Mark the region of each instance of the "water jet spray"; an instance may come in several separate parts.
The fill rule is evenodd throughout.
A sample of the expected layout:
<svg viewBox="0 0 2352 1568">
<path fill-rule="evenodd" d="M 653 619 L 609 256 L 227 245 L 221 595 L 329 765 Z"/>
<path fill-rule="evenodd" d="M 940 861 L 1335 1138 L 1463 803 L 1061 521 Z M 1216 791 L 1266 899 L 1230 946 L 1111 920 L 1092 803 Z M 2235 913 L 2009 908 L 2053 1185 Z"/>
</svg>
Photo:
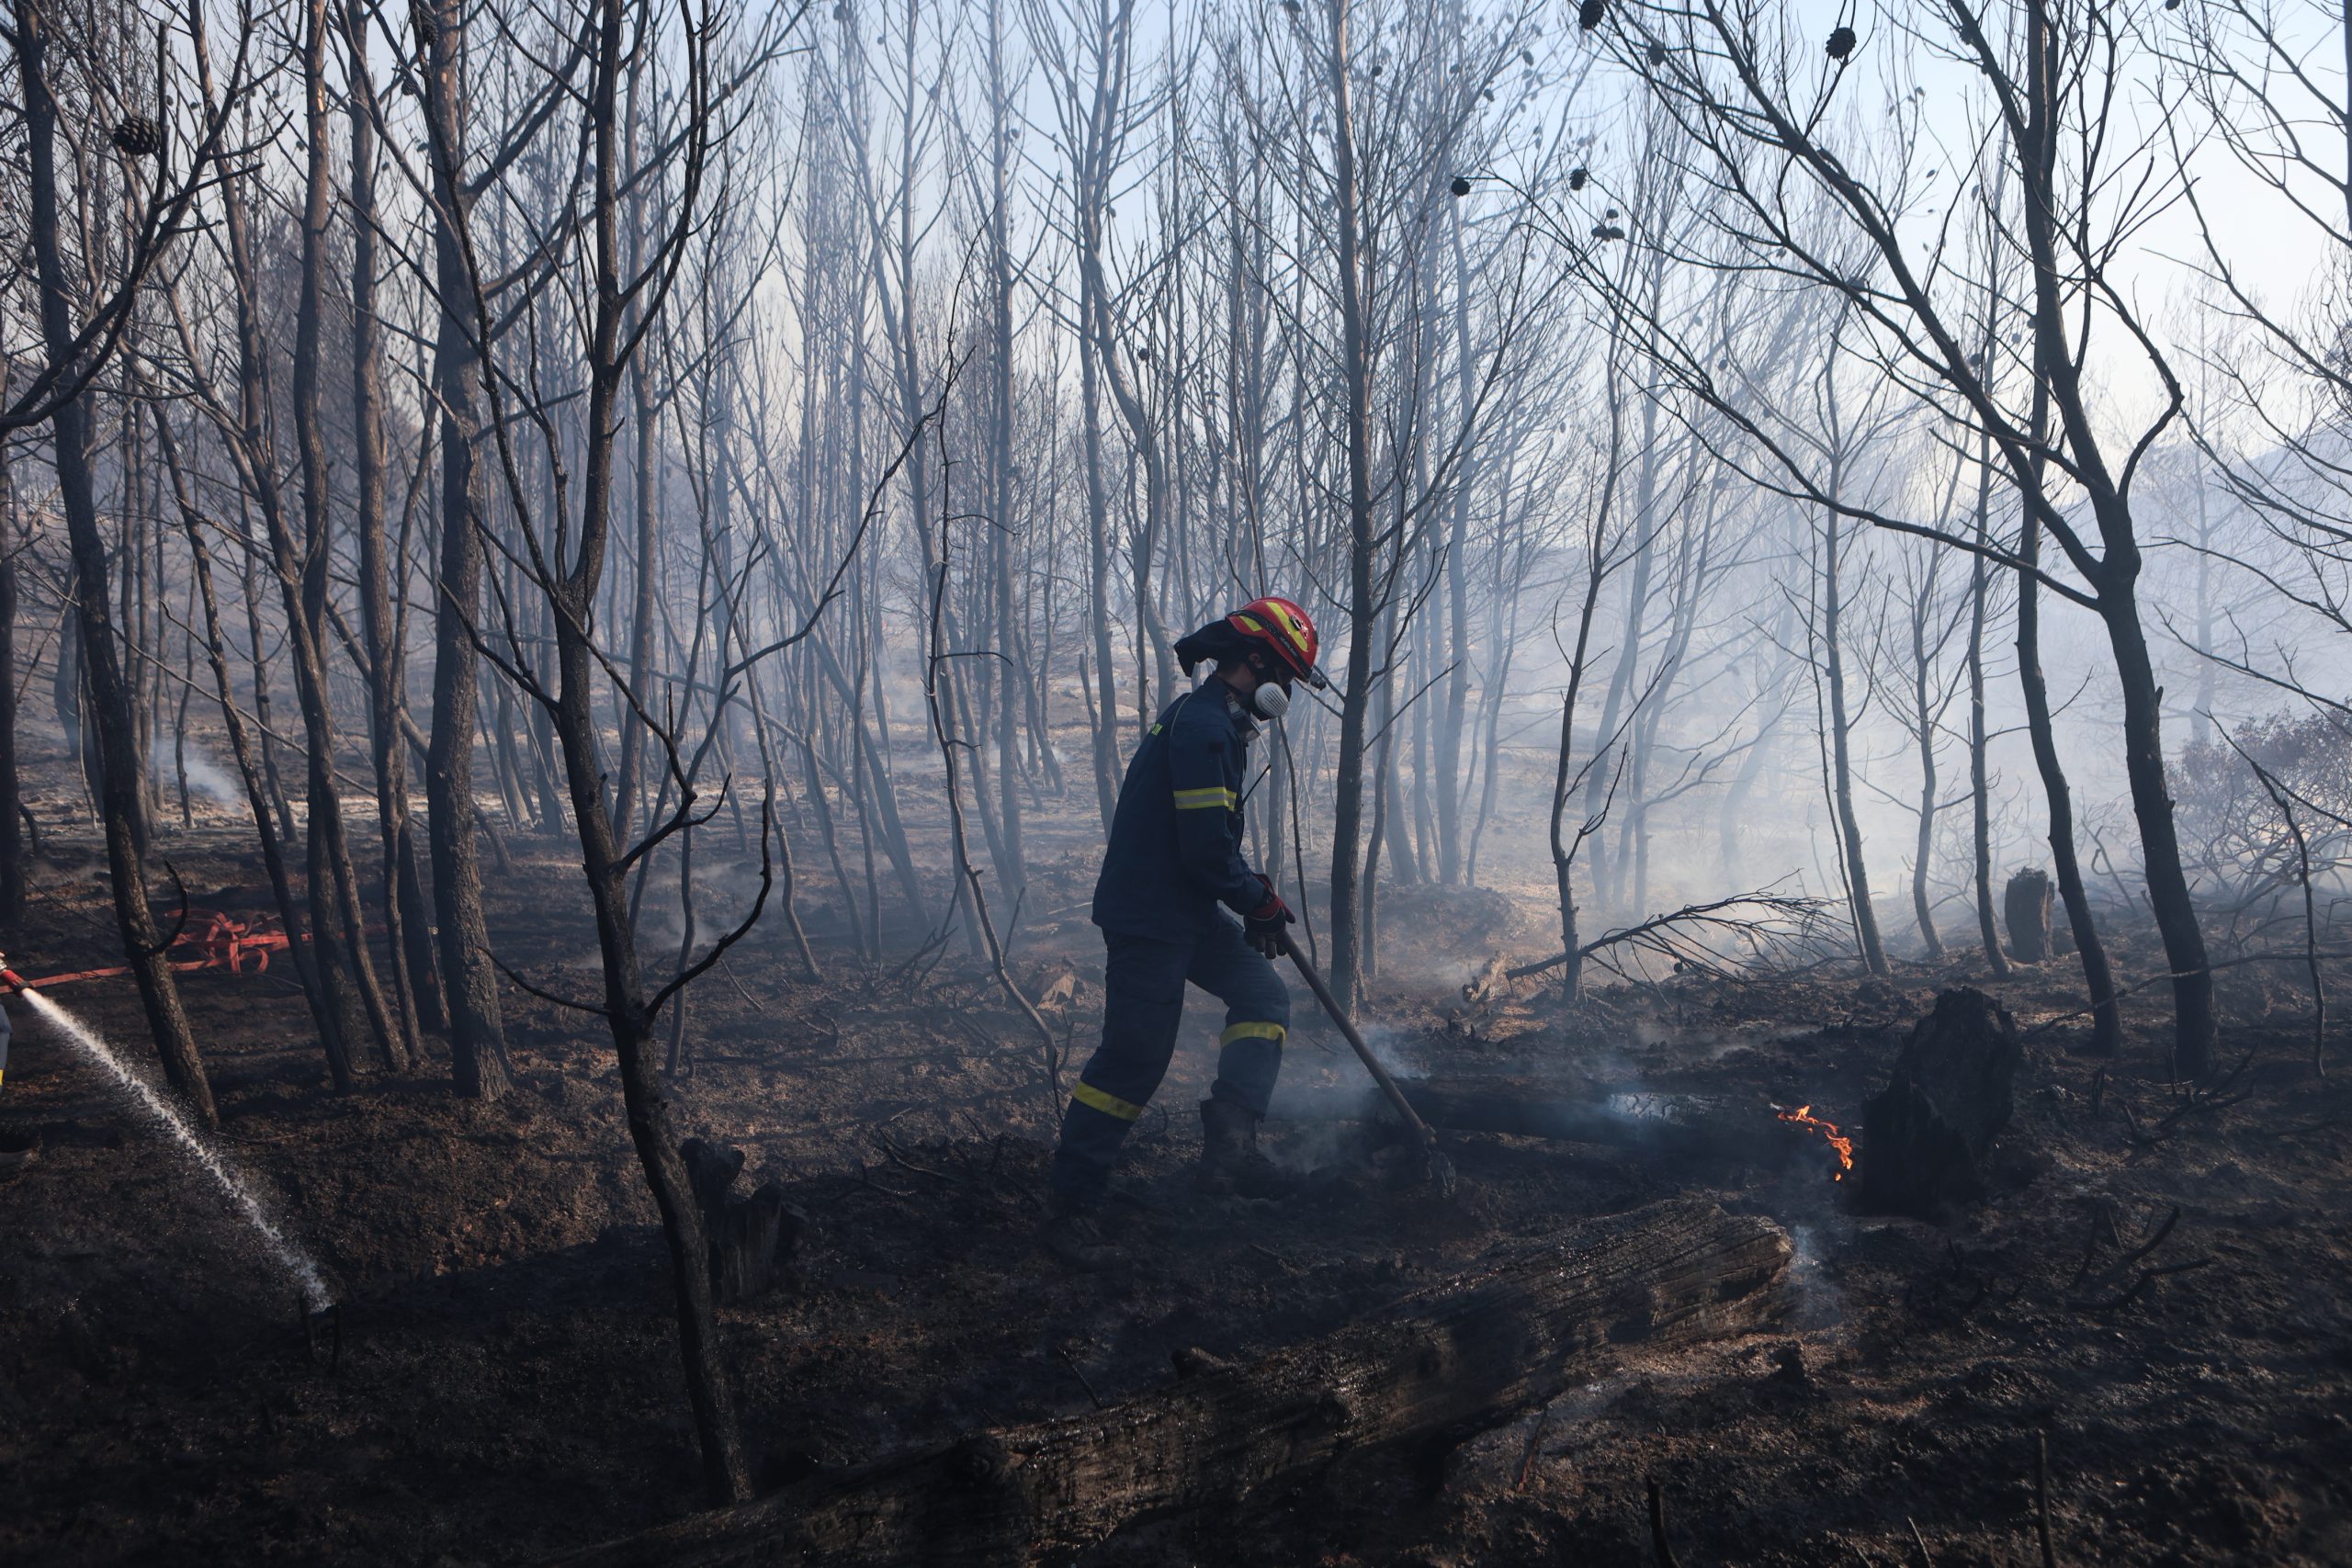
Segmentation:
<svg viewBox="0 0 2352 1568">
<path fill-rule="evenodd" d="M 57 981 L 28 982 L 0 954 L 0 978 L 57 1032 L 104 1069 L 138 1107 L 196 1162 L 262 1240 L 265 1247 L 297 1282 L 311 1317 L 325 1314 L 335 1303 L 315 1260 L 287 1235 L 247 1185 L 173 1105 L 128 1066 L 96 1032 L 35 987 Z M 239 967 L 233 942 L 225 963 L 209 957 L 173 967 L 226 966 L 233 973 L 251 972 Z M 0 1074 L 5 1074 L 8 1029 L 0 1021 Z M 127 969 L 74 974 L 62 978 L 74 981 Z M 282 933 L 276 934 L 277 946 L 286 945 Z M 266 964 L 266 948 L 255 969 Z M 335 1326 L 339 1359 L 340 1322 Z M 241 933 L 251 929 L 232 921 Z"/>
</svg>

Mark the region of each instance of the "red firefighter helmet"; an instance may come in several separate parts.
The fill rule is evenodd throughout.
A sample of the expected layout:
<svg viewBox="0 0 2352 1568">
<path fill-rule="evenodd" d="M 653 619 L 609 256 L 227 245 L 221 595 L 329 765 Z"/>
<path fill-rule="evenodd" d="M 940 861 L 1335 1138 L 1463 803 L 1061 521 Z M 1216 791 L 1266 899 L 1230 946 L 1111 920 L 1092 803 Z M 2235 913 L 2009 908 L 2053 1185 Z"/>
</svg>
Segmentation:
<svg viewBox="0 0 2352 1568">
<path fill-rule="evenodd" d="M 1226 617 L 1227 624 L 1243 637 L 1266 646 L 1294 677 L 1304 681 L 1320 690 L 1329 683 L 1316 666 L 1318 649 L 1317 633 L 1306 612 L 1293 601 L 1270 595 L 1257 599 Z"/>
</svg>

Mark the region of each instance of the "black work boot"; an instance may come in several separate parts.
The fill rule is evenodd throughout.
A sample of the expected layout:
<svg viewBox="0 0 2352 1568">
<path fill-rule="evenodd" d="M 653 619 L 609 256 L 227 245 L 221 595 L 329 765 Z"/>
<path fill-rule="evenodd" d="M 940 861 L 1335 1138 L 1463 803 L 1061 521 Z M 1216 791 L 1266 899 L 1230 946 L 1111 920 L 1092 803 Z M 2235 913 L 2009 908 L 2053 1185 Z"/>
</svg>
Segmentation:
<svg viewBox="0 0 2352 1568">
<path fill-rule="evenodd" d="M 1046 1251 L 1070 1268 L 1087 1271 L 1100 1270 L 1116 1260 L 1119 1250 L 1103 1223 L 1102 1201 L 1100 1195 L 1049 1190 L 1046 1216 L 1038 1235 Z"/>
<path fill-rule="evenodd" d="M 1231 1101 L 1213 1097 L 1200 1103 L 1204 1143 L 1194 1183 L 1204 1191 L 1262 1199 L 1281 1197 L 1295 1190 L 1297 1179 L 1278 1168 L 1257 1146 L 1257 1133 L 1261 1118 Z"/>
</svg>

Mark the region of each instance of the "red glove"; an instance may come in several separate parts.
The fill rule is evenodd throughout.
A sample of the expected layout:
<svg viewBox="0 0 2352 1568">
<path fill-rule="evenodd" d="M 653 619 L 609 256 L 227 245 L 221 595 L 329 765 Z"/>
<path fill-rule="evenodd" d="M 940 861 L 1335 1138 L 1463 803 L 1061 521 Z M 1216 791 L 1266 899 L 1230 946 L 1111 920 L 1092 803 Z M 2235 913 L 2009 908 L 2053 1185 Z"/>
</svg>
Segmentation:
<svg viewBox="0 0 2352 1568">
<path fill-rule="evenodd" d="M 1283 943 L 1283 929 L 1296 919 L 1264 874 L 1257 874 L 1264 894 L 1264 901 L 1245 917 L 1245 939 L 1252 947 L 1270 959 L 1280 955 Z"/>
</svg>

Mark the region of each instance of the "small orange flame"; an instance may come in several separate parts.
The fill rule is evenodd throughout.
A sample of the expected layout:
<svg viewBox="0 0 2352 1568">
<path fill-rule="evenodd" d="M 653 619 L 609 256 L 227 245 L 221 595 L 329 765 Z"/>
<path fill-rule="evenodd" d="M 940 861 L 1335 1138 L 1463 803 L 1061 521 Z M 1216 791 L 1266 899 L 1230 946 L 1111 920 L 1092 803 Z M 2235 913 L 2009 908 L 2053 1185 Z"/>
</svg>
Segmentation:
<svg viewBox="0 0 2352 1568">
<path fill-rule="evenodd" d="M 1851 1137 L 1841 1135 L 1838 1124 L 1811 1116 L 1811 1106 L 1807 1104 L 1792 1109 L 1777 1106 L 1773 1108 L 1779 1119 L 1786 1122 L 1819 1132 L 1837 1157 L 1839 1168 L 1833 1175 L 1833 1181 L 1841 1181 L 1853 1166 L 1853 1143 Z"/>
</svg>

